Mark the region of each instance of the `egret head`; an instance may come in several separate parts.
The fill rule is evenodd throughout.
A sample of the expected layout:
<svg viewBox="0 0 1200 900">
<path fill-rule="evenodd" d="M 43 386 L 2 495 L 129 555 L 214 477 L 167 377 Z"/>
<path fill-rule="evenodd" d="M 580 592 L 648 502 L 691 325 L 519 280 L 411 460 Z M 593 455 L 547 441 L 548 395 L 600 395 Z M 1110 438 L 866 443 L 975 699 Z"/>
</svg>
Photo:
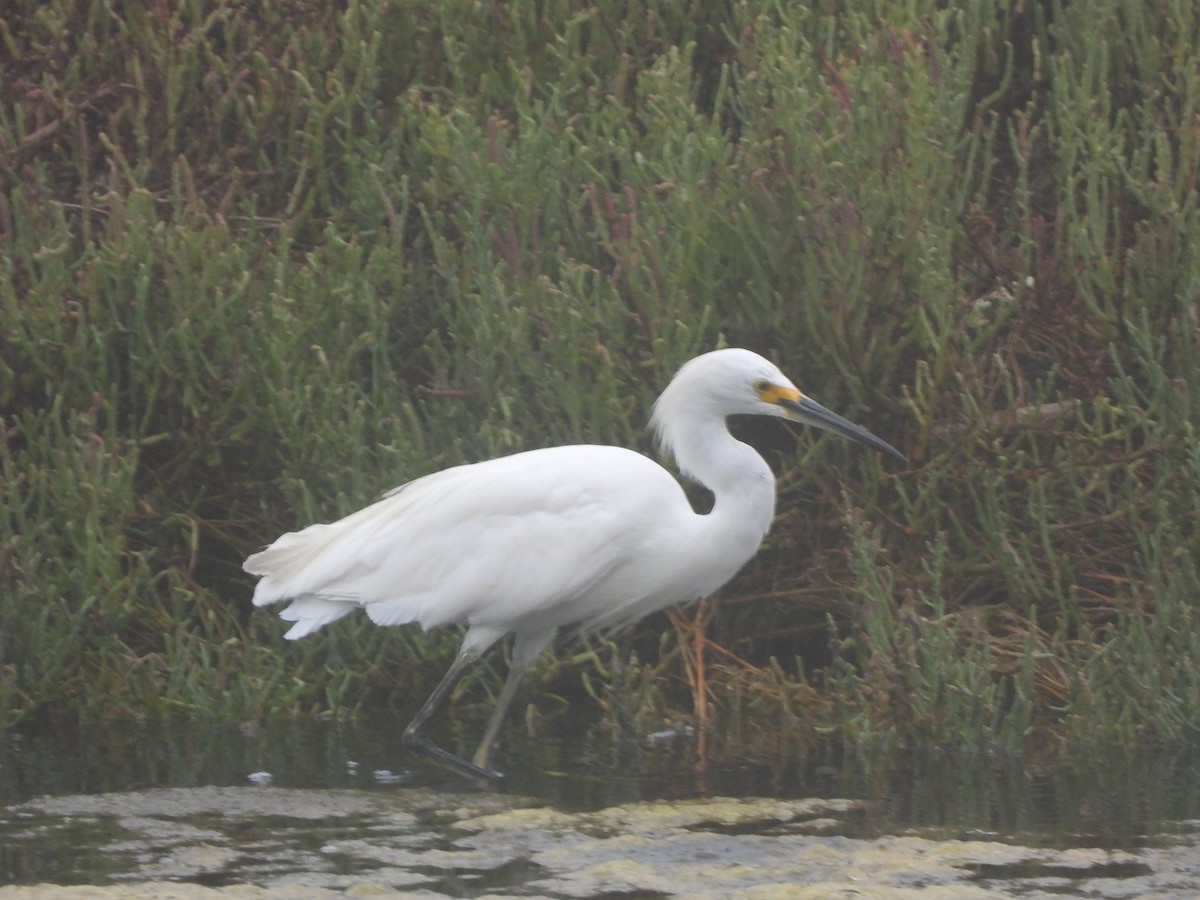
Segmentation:
<svg viewBox="0 0 1200 900">
<path fill-rule="evenodd" d="M 656 403 L 652 423 L 666 450 L 670 450 L 674 422 L 697 416 L 726 416 L 738 414 L 769 415 L 812 426 L 834 433 L 906 462 L 906 457 L 893 447 L 863 428 L 838 415 L 804 394 L 771 362 L 749 350 L 731 348 L 711 352 L 692 359 L 681 368 Z"/>
</svg>

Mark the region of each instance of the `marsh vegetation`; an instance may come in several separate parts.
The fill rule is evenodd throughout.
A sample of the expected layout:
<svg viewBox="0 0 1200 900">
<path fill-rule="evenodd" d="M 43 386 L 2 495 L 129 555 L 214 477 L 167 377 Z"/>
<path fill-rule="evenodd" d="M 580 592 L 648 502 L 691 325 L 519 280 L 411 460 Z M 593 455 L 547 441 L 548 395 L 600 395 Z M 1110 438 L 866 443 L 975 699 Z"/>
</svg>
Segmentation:
<svg viewBox="0 0 1200 900">
<path fill-rule="evenodd" d="M 780 482 L 779 516 L 765 552 L 713 604 L 571 647 L 535 674 L 541 690 L 643 725 L 721 709 L 728 739 L 798 741 L 805 735 L 1008 750 L 1046 741 L 1180 742 L 1200 732 L 1199 329 L 1200 13 L 1193 3 L 772 3 L 374 2 L 11 0 L 0 18 L 0 724 L 52 706 L 108 716 L 190 714 L 250 721 L 278 713 L 351 715 L 423 697 L 453 651 L 457 636 L 377 628 L 358 618 L 286 647 L 274 617 L 252 611 L 241 559 L 283 531 L 350 512 L 392 486 L 447 465 L 562 442 L 610 442 L 651 450 L 644 426 L 651 400 L 682 360 L 722 344 L 748 346 L 774 359 L 814 396 L 902 448 L 915 462 L 902 472 L 828 438 L 741 427 L 770 457 Z"/>
</svg>

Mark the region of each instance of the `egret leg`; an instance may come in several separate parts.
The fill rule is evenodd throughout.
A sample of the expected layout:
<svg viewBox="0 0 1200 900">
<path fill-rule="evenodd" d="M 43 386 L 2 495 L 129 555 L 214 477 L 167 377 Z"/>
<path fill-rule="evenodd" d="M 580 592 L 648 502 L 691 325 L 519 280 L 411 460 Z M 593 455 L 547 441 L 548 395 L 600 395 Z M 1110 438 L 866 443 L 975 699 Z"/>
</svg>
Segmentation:
<svg viewBox="0 0 1200 900">
<path fill-rule="evenodd" d="M 401 740 L 403 746 L 428 758 L 452 770 L 469 777 L 496 780 L 503 778 L 502 773 L 482 765 L 473 764 L 437 746 L 424 732 L 424 728 L 429 719 L 446 705 L 454 688 L 470 666 L 479 660 L 479 651 L 464 646 L 442 679 L 403 732 Z"/>
<path fill-rule="evenodd" d="M 491 770 L 488 762 L 491 747 L 497 736 L 522 680 L 530 667 L 553 637 L 554 629 L 547 632 L 534 634 L 520 633 L 515 637 L 510 666 L 494 709 L 485 729 L 481 742 L 473 758 L 473 765 L 483 770 Z"/>
<path fill-rule="evenodd" d="M 491 748 L 498 734 L 508 710 L 516 694 L 518 687 L 529 667 L 529 662 L 519 666 L 514 659 L 510 667 L 493 711 L 490 717 L 480 744 L 472 760 L 473 765 L 481 769 L 489 769 L 488 760 Z"/>
</svg>

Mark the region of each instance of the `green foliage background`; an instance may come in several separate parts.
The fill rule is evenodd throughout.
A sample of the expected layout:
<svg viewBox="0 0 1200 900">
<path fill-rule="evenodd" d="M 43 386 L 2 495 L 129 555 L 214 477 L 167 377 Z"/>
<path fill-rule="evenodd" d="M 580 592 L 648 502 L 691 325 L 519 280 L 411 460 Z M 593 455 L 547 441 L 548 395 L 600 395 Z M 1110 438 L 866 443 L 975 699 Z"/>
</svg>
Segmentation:
<svg viewBox="0 0 1200 900">
<path fill-rule="evenodd" d="M 1037 734 L 1133 741 L 1194 739 L 1200 728 L 1196 298 L 1200 292 L 1200 15 L 1191 2 L 678 2 L 294 2 L 12 0 L 0 18 L 0 723 L 58 703 L 103 714 L 259 716 L 282 711 L 350 711 L 420 696 L 456 640 L 348 622 L 290 646 L 272 616 L 251 612 L 241 558 L 283 531 L 350 512 L 386 488 L 447 465 L 560 442 L 614 442 L 650 450 L 643 426 L 652 398 L 684 359 L 722 344 L 749 346 L 773 358 L 811 394 L 907 450 L 915 466 L 903 472 L 832 440 L 749 430 L 780 472 L 780 518 L 766 551 L 726 592 L 708 636 L 722 647 L 706 690 L 757 720 L 851 737 L 1015 747 Z M 654 708 L 679 704 L 661 676 L 683 677 L 680 647 L 626 635 L 620 690 Z"/>
</svg>

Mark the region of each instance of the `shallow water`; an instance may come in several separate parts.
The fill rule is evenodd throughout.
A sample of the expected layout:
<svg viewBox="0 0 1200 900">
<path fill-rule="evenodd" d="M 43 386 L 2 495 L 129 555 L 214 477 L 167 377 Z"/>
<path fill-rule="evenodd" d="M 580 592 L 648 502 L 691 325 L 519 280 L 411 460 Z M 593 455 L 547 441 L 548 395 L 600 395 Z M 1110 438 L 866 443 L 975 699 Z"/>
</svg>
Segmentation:
<svg viewBox="0 0 1200 900">
<path fill-rule="evenodd" d="M 1200 896 L 1200 758 L 1193 748 L 1174 753 L 1108 753 L 1094 750 L 1056 761 L 966 758 L 940 751 L 866 758 L 824 747 L 794 759 L 747 756 L 697 772 L 691 739 L 615 742 L 587 723 L 562 722 L 537 738 L 512 728 L 502 758 L 508 778 L 495 790 L 484 790 L 408 756 L 396 743 L 399 721 L 382 715 L 365 722 L 281 722 L 258 729 L 208 723 L 107 723 L 85 728 L 52 721 L 0 737 L 0 884 L 112 885 L 123 893 L 168 883 L 179 889 L 254 885 L 269 891 L 424 890 L 435 896 L 771 896 L 831 896 L 842 888 L 893 897 L 920 887 L 923 896 L 1068 896 Z M 21 895 L 13 888 L 0 888 L 0 900 Z"/>
</svg>

